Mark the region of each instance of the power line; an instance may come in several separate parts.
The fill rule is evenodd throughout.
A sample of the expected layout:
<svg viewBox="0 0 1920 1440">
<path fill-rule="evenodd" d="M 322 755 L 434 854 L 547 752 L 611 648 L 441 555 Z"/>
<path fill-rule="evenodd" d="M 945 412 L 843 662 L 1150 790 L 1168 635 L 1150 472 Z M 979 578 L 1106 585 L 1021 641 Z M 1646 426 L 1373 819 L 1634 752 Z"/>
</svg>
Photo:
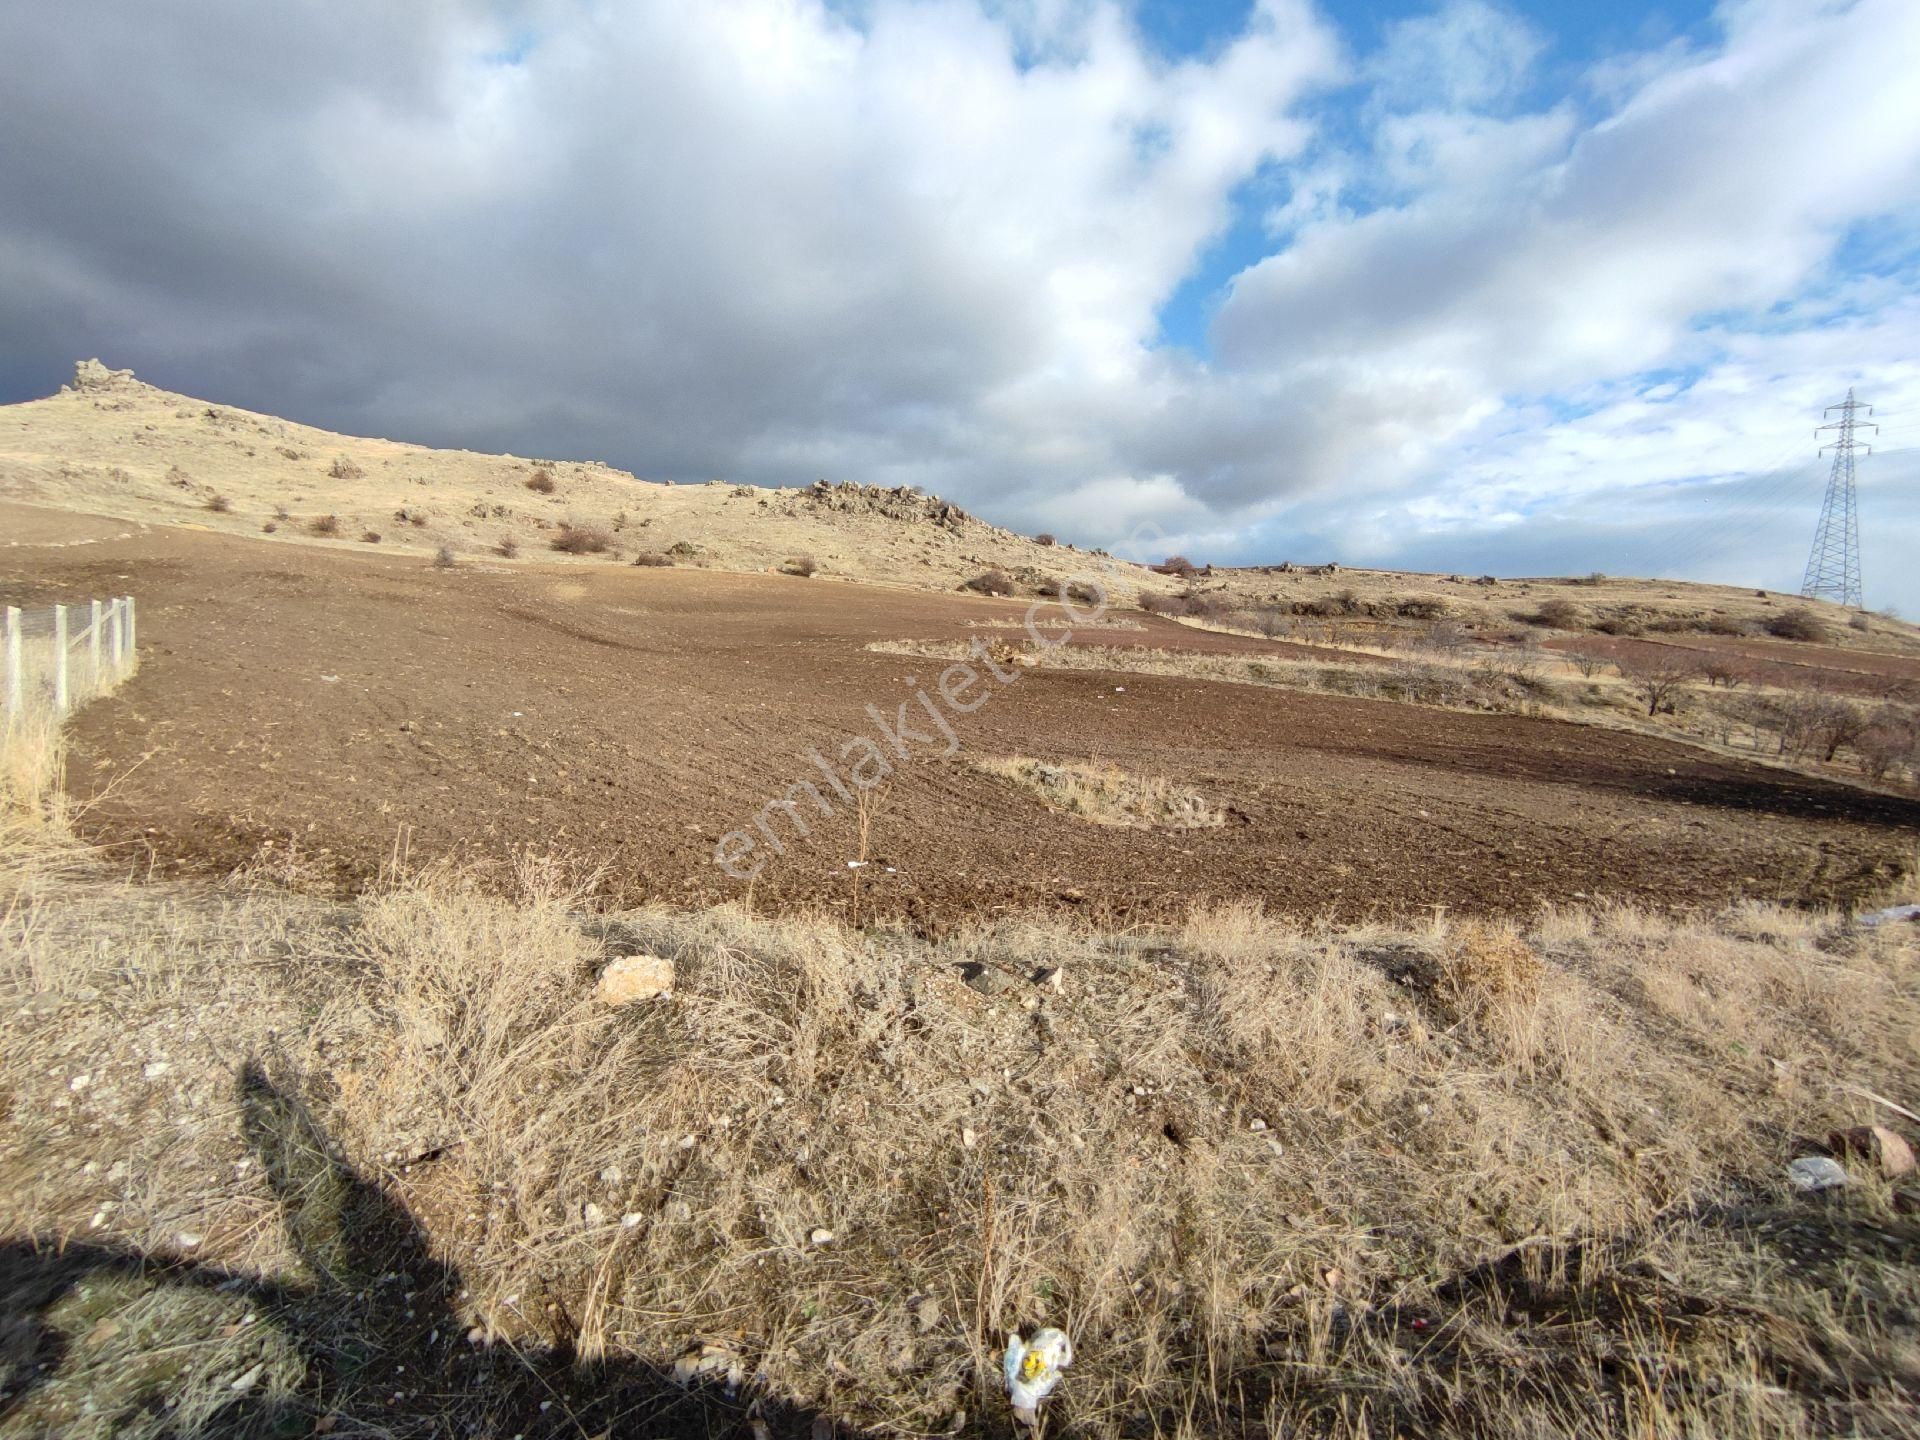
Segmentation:
<svg viewBox="0 0 1920 1440">
<path fill-rule="evenodd" d="M 1820 448 L 1820 455 L 1832 448 L 1834 459 L 1801 590 L 1802 597 L 1825 599 L 1856 608 L 1863 608 L 1854 451 L 1857 445 L 1871 455 L 1871 446 L 1855 440 L 1856 412 L 1863 410 L 1870 416 L 1873 408 L 1857 401 L 1851 387 L 1844 402 L 1826 408 L 1825 415 L 1839 409 L 1842 419 L 1817 427 L 1815 437 L 1828 430 L 1837 431 L 1837 440 Z M 1865 428 L 1878 432 L 1879 426 L 1866 424 Z"/>
</svg>

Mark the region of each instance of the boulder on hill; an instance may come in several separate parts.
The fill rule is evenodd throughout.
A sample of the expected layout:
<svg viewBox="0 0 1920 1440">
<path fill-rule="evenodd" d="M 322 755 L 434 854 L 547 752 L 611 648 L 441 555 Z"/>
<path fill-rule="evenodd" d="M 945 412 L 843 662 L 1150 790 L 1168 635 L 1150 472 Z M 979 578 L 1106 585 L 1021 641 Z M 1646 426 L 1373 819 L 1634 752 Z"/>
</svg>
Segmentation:
<svg viewBox="0 0 1920 1440">
<path fill-rule="evenodd" d="M 63 387 L 63 393 L 79 393 L 88 391 L 112 389 L 122 385 L 135 382 L 134 372 L 130 369 L 109 369 L 97 358 L 76 361 L 73 380 L 69 385 Z"/>
</svg>

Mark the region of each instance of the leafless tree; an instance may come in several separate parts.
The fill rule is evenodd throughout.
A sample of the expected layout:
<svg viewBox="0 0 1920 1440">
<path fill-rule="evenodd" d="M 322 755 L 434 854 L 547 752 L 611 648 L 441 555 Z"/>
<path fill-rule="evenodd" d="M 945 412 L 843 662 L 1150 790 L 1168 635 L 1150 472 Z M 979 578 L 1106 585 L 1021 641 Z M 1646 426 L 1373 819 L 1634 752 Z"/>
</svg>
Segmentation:
<svg viewBox="0 0 1920 1440">
<path fill-rule="evenodd" d="M 1648 717 L 1675 712 L 1688 684 L 1698 676 L 1698 668 L 1690 658 L 1675 654 L 1658 654 L 1619 661 L 1620 672 L 1631 684 L 1638 697 L 1646 703 Z"/>
</svg>

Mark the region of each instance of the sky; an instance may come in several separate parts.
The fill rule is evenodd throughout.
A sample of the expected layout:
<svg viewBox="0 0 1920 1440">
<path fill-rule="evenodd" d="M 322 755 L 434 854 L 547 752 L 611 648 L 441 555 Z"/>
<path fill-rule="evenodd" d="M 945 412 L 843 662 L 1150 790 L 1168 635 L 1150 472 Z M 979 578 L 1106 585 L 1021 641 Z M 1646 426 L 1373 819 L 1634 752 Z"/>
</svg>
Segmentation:
<svg viewBox="0 0 1920 1440">
<path fill-rule="evenodd" d="M 710 0 L 700 5 L 604 0 L 177 0 L 8 0 L 0 26 L 0 403 L 50 394 L 87 355 L 173 390 L 351 432 L 551 458 L 600 458 L 650 478 L 921 485 L 999 523 L 1151 559 L 1175 550 L 1209 562 L 1325 561 L 1491 574 L 1657 574 L 1797 590 L 1828 472 L 1814 428 L 1851 387 L 1877 408 L 1859 478 L 1867 604 L 1920 611 L 1920 83 L 1916 0 L 1440 0 Z"/>
</svg>

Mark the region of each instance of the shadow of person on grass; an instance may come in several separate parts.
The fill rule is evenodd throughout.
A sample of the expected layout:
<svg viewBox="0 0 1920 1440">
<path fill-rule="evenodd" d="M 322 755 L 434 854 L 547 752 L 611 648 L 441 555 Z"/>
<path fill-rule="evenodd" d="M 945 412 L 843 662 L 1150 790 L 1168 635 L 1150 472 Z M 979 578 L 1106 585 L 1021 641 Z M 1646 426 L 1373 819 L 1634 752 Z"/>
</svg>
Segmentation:
<svg viewBox="0 0 1920 1440">
<path fill-rule="evenodd" d="M 323 1434 L 535 1436 L 722 1436 L 762 1419 L 775 1435 L 806 1435 L 815 1417 L 762 1397 L 729 1397 L 717 1386 L 682 1387 L 661 1369 L 632 1359 L 582 1363 L 566 1345 L 535 1349 L 469 1342 L 458 1270 L 432 1255 L 425 1232 L 402 1204 L 339 1160 L 307 1109 L 252 1060 L 237 1077 L 243 1129 L 305 1274 L 299 1281 L 277 1281 L 179 1257 L 28 1236 L 0 1242 L 0 1436 L 136 1432 L 208 1440 Z M 128 1379 L 145 1364 L 233 1338 L 237 1311 L 252 1312 L 280 1342 L 281 1363 L 248 1369 L 231 1357 L 208 1366 L 157 1365 L 145 1381 Z M 102 1337 L 129 1336 L 137 1343 L 98 1387 L 79 1374 Z"/>
</svg>

